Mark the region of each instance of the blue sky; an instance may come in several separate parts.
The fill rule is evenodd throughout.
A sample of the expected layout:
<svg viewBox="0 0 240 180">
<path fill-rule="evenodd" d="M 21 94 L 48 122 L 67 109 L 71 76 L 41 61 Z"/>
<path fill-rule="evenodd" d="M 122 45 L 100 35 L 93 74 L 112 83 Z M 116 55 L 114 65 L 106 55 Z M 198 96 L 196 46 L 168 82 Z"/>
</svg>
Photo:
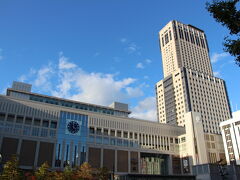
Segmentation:
<svg viewBox="0 0 240 180">
<path fill-rule="evenodd" d="M 154 0 L 150 1 L 144 0 L 100 0 L 48 0 L 34 1 L 0 0 L 0 7 L 0 92 L 5 93 L 6 88 L 11 86 L 13 80 L 22 81 L 33 84 L 33 91 L 40 93 L 74 99 L 85 102 L 107 105 L 115 100 L 124 102 L 129 104 L 134 116 L 156 121 L 155 108 L 155 83 L 163 78 L 162 65 L 158 39 L 158 31 L 169 21 L 175 19 L 187 24 L 191 24 L 204 30 L 208 39 L 214 74 L 226 81 L 229 96 L 233 112 L 240 108 L 239 98 L 240 100 L 239 86 L 240 68 L 234 64 L 234 58 L 223 52 L 222 44 L 224 36 L 228 35 L 228 30 L 216 22 L 205 9 L 205 1 L 183 0 L 185 1 L 173 0 L 164 1 Z"/>
</svg>

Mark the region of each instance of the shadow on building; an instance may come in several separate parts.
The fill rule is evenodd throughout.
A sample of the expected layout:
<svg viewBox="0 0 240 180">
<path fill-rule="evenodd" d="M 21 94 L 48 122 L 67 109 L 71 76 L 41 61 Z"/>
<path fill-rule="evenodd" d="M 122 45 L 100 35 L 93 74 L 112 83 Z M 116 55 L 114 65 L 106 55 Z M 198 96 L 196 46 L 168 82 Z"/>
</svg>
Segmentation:
<svg viewBox="0 0 240 180">
<path fill-rule="evenodd" d="M 193 174 L 197 176 L 197 179 L 212 180 L 239 180 L 240 178 L 240 166 L 236 165 L 233 163 L 230 165 L 224 165 L 212 164 L 208 164 L 193 166 Z"/>
</svg>

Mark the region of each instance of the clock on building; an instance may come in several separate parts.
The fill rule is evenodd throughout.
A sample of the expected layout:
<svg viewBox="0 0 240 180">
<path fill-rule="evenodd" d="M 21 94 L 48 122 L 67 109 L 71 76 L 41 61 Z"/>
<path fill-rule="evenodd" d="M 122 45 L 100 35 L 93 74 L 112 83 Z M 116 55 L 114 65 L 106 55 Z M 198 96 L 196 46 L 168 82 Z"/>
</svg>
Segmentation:
<svg viewBox="0 0 240 180">
<path fill-rule="evenodd" d="M 80 129 L 80 124 L 76 121 L 70 120 L 72 121 L 69 121 L 67 122 L 67 126 L 66 127 L 69 133 L 74 134 L 78 134 Z"/>
</svg>

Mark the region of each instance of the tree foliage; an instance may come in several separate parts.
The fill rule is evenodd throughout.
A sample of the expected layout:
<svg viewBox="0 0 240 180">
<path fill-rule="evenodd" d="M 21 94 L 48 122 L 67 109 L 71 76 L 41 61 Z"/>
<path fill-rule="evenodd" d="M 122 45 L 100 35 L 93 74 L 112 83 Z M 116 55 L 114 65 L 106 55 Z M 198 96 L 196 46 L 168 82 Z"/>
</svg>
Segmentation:
<svg viewBox="0 0 240 180">
<path fill-rule="evenodd" d="M 64 169 L 63 173 L 62 174 L 64 180 L 72 180 L 74 175 L 74 173 L 71 167 L 70 166 L 66 166 Z"/>
<path fill-rule="evenodd" d="M 105 167 L 101 167 L 103 168 L 99 168 L 98 171 L 97 175 L 99 180 L 108 180 L 109 172 L 109 170 Z"/>
<path fill-rule="evenodd" d="M 103 168 L 95 169 L 92 168 L 89 163 L 86 162 L 82 164 L 82 165 L 78 167 L 72 168 L 70 166 L 66 166 L 63 171 L 53 171 L 47 162 L 43 163 L 39 168 L 34 171 L 35 170 L 31 170 L 23 171 L 25 170 L 20 170 L 18 166 L 18 160 L 16 156 L 13 156 L 9 161 L 5 163 L 4 168 L 2 174 L 0 174 L 0 179 L 3 180 L 23 180 L 21 179 L 30 180 L 94 180 L 92 179 L 106 180 L 108 179 L 109 173 L 108 169 L 104 167 Z"/>
<path fill-rule="evenodd" d="M 93 170 L 89 163 L 85 162 L 76 170 L 76 176 L 81 180 L 92 180 L 93 178 Z"/>
<path fill-rule="evenodd" d="M 43 163 L 35 173 L 35 175 L 37 180 L 49 180 L 53 179 L 54 175 L 54 173 L 49 170 L 50 168 L 47 162 Z"/>
<path fill-rule="evenodd" d="M 236 58 L 235 61 L 238 66 L 240 66 L 240 13 L 239 6 L 237 6 L 240 0 L 226 0 L 228 1 L 220 0 L 213 0 L 212 4 L 208 2 L 206 5 L 206 8 L 215 19 L 218 22 L 229 29 L 231 37 L 231 40 L 229 36 L 225 37 L 225 39 L 224 46 L 225 46 L 224 50 L 229 53 Z"/>
<path fill-rule="evenodd" d="M 18 159 L 16 155 L 13 155 L 10 160 L 5 163 L 3 168 L 3 172 L 1 176 L 0 175 L 0 179 L 5 180 L 20 180 L 21 176 L 20 169 L 19 171 L 18 164 Z"/>
</svg>

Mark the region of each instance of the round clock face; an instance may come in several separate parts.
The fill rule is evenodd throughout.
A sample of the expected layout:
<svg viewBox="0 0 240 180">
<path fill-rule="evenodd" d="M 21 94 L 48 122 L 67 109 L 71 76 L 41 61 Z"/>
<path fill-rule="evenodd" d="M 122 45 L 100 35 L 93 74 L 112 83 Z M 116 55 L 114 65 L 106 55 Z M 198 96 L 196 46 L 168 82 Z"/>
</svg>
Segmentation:
<svg viewBox="0 0 240 180">
<path fill-rule="evenodd" d="M 68 131 L 72 133 L 72 134 L 76 134 L 80 129 L 80 127 L 78 123 L 79 122 L 71 121 L 67 124 L 67 127 Z"/>
</svg>

